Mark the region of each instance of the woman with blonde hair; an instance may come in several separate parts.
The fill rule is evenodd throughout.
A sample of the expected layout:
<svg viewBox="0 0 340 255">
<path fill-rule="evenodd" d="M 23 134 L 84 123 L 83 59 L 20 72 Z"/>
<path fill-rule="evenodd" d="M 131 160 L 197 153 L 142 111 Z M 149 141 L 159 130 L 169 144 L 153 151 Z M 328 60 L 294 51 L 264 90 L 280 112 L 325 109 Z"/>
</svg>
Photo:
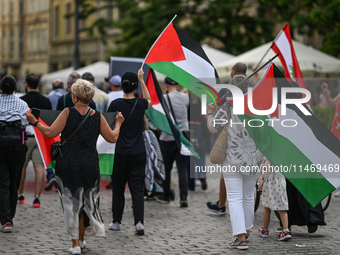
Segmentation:
<svg viewBox="0 0 340 255">
<path fill-rule="evenodd" d="M 65 108 L 50 127 L 42 125 L 31 113 L 26 113 L 27 120 L 35 126 L 46 136 L 50 138 L 57 137 L 61 132 L 61 143 L 67 141 L 61 148 L 61 153 L 57 156 L 55 169 L 56 179 L 64 213 L 64 218 L 67 230 L 72 240 L 72 248 L 68 249 L 71 254 L 81 254 L 81 248 L 85 248 L 86 244 L 84 238 L 85 228 L 90 225 L 96 236 L 105 236 L 105 230 L 99 207 L 100 200 L 99 191 L 100 178 L 98 152 L 97 153 L 96 144 L 100 133 L 106 141 L 114 144 L 117 140 L 120 132 L 120 128 L 124 118 L 120 112 L 117 112 L 115 128 L 112 130 L 103 116 L 100 112 L 92 110 L 89 105 L 94 95 L 94 90 L 92 84 L 85 80 L 79 79 L 71 87 L 72 100 L 75 106 L 71 108 Z M 68 138 L 77 128 L 84 119 L 88 113 L 89 116 L 79 130 L 69 139 Z"/>
</svg>

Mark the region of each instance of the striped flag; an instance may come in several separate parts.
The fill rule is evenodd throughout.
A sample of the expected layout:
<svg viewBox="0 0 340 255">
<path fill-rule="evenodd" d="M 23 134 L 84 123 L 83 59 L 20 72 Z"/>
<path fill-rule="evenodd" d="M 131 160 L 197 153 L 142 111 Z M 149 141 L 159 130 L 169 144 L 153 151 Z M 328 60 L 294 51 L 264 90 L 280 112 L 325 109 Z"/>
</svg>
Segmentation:
<svg viewBox="0 0 340 255">
<path fill-rule="evenodd" d="M 246 124 L 246 128 L 258 147 L 271 163 L 279 169 L 286 177 L 300 192 L 313 207 L 319 203 L 330 193 L 340 186 L 340 175 L 339 171 L 340 159 L 340 140 L 335 137 L 313 114 L 306 117 L 296 105 L 292 104 L 287 105 L 286 115 L 281 114 L 281 100 L 279 96 L 278 101 L 277 110 L 270 115 L 252 115 L 246 103 L 245 106 L 245 115 L 238 115 L 240 120 L 261 127 L 252 127 Z M 267 98 L 272 98 L 272 88 L 276 87 L 278 90 L 278 96 L 282 87 L 292 87 L 279 70 L 274 64 L 270 64 L 267 69 L 263 77 L 253 89 L 253 104 L 255 109 L 260 110 L 266 110 L 270 108 L 272 102 Z M 289 93 L 289 98 L 301 98 L 301 95 L 297 93 Z M 311 112 L 306 104 L 302 104 L 304 108 Z M 244 102 L 248 102 L 247 94 Z"/>
<path fill-rule="evenodd" d="M 100 173 L 110 175 L 112 174 L 115 148 L 115 144 L 106 142 L 104 138 L 100 134 L 97 141 L 97 148 L 99 160 Z M 54 138 L 48 138 L 45 136 L 35 127 L 34 129 L 35 135 L 36 140 L 41 154 L 45 168 L 55 168 L 55 161 L 52 161 L 50 156 L 51 144 L 57 141 L 60 141 L 60 135 Z M 39 120 L 43 125 L 48 126 L 52 125 L 52 124 L 57 117 L 61 111 L 51 110 L 41 110 Z M 106 119 L 110 127 L 113 129 L 115 124 L 115 119 L 116 113 L 103 113 L 103 115 Z"/>
<path fill-rule="evenodd" d="M 207 98 L 208 103 L 213 102 L 216 104 L 215 98 L 219 98 L 217 92 L 212 88 L 218 82 L 218 76 L 214 67 L 206 55 L 199 43 L 187 32 L 174 26 L 171 22 L 170 24 L 161 35 L 149 52 L 144 62 L 154 70 L 169 77 L 195 94 L 200 98 L 202 94 L 207 94 L 211 97 Z"/>
<path fill-rule="evenodd" d="M 280 54 L 279 58 L 284 68 L 285 72 L 285 76 L 288 80 L 288 81 L 292 80 L 298 83 L 301 88 L 306 88 L 303 78 L 295 52 L 292 42 L 291 36 L 288 23 L 286 24 L 274 40 L 271 47 L 274 52 Z"/>
<path fill-rule="evenodd" d="M 149 108 L 145 112 L 145 113 L 152 123 L 160 130 L 170 135 L 174 136 L 176 143 L 177 141 L 178 148 L 181 148 L 181 155 L 194 155 L 197 157 L 199 157 L 192 147 L 190 143 L 184 136 L 180 131 L 173 119 L 165 102 L 162 92 L 155 75 L 154 71 L 150 68 L 146 81 L 146 86 L 149 92 L 151 99 L 151 104 Z"/>
</svg>

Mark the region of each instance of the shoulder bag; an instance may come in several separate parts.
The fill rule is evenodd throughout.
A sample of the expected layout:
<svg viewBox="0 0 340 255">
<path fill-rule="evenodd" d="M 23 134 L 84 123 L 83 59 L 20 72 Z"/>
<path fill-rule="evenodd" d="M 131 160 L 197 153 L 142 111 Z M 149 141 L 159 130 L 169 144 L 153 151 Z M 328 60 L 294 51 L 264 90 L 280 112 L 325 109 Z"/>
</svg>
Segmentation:
<svg viewBox="0 0 340 255">
<path fill-rule="evenodd" d="M 227 139 L 229 123 L 230 116 L 231 112 L 231 107 L 228 116 L 228 121 L 226 125 L 224 126 L 217 139 L 211 151 L 210 156 L 210 161 L 214 164 L 222 164 L 224 160 L 226 155 Z"/>
</svg>

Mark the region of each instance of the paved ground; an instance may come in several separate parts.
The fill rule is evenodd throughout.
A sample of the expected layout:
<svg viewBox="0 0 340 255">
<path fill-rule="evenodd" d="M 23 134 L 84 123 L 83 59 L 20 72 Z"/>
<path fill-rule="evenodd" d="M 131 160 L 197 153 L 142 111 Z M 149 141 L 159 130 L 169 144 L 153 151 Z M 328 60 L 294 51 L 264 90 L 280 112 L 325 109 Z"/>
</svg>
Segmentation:
<svg viewBox="0 0 340 255">
<path fill-rule="evenodd" d="M 207 211 L 206 202 L 217 200 L 218 196 L 219 180 L 211 177 L 208 181 L 208 189 L 204 192 L 198 186 L 196 191 L 190 192 L 188 198 L 189 208 L 179 208 L 178 196 L 170 205 L 165 205 L 152 201 L 145 201 L 145 236 L 138 236 L 134 234 L 134 230 L 130 194 L 126 192 L 126 206 L 120 232 L 106 231 L 106 238 L 87 237 L 87 248 L 83 250 L 82 254 L 176 254 L 235 254 L 239 253 L 262 254 L 339 254 L 340 242 L 339 234 L 340 220 L 338 216 L 340 207 L 340 198 L 333 198 L 330 206 L 325 215 L 327 226 L 321 227 L 315 234 L 308 234 L 306 227 L 292 227 L 293 238 L 288 242 L 277 242 L 274 230 L 279 226 L 278 221 L 273 215 L 270 226 L 270 237 L 264 240 L 257 234 L 257 229 L 262 226 L 262 205 L 255 214 L 255 221 L 249 243 L 248 251 L 232 250 L 227 249 L 227 243 L 234 240 L 231 234 L 231 228 L 228 214 L 223 217 Z M 0 254 L 16 254 L 20 255 L 39 254 L 68 254 L 67 250 L 71 247 L 71 242 L 65 230 L 59 198 L 56 192 L 52 191 L 43 193 L 41 199 L 42 207 L 38 209 L 32 207 L 33 194 L 29 186 L 26 190 L 27 204 L 18 205 L 17 212 L 14 222 L 14 228 L 11 234 L 0 233 Z M 111 192 L 103 188 L 101 204 L 102 215 L 106 226 L 111 222 Z M 177 174 L 174 170 L 172 184 L 178 195 Z M 295 245 L 302 245 L 305 247 L 299 247 Z"/>
</svg>

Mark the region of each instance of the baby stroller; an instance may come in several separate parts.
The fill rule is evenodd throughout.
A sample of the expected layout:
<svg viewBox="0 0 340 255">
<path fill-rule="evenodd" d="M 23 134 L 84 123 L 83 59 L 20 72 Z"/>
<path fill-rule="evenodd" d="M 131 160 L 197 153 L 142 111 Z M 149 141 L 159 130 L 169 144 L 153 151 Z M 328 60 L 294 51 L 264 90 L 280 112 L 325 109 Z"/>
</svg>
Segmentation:
<svg viewBox="0 0 340 255">
<path fill-rule="evenodd" d="M 144 192 L 145 200 L 154 200 L 154 197 L 163 193 L 162 183 L 165 179 L 165 169 L 163 159 L 158 141 L 154 133 L 150 130 L 144 130 L 144 139 L 146 151 L 146 157 L 145 180 Z M 170 199 L 173 200 L 175 199 L 175 192 L 172 188 L 170 191 Z"/>
</svg>

